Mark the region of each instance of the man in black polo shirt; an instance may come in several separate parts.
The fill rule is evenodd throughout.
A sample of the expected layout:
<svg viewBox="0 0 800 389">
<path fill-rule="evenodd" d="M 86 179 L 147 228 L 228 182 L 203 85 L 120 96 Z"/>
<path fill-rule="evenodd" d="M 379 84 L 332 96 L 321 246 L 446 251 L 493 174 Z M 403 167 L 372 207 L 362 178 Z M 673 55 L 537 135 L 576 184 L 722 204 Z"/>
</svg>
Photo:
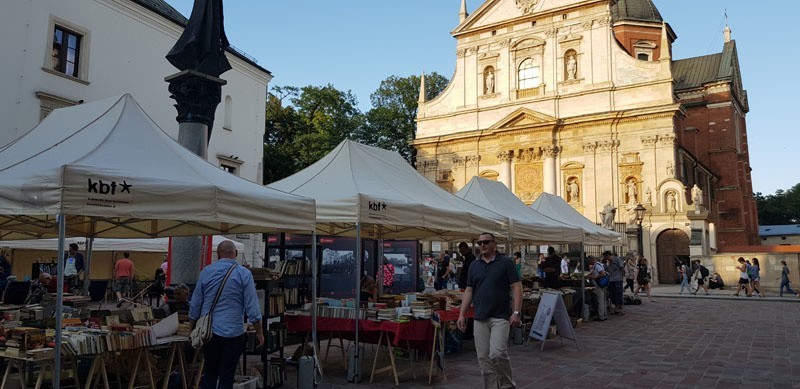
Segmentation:
<svg viewBox="0 0 800 389">
<path fill-rule="evenodd" d="M 512 371 L 507 349 L 510 326 L 519 326 L 522 301 L 522 287 L 513 262 L 507 257 L 497 254 L 495 238 L 491 233 L 481 233 L 476 243 L 480 246 L 481 256 L 470 265 L 466 289 L 464 293 L 457 325 L 462 332 L 466 329 L 465 313 L 472 302 L 475 308 L 474 341 L 484 388 L 516 388 L 512 375 Z"/>
</svg>

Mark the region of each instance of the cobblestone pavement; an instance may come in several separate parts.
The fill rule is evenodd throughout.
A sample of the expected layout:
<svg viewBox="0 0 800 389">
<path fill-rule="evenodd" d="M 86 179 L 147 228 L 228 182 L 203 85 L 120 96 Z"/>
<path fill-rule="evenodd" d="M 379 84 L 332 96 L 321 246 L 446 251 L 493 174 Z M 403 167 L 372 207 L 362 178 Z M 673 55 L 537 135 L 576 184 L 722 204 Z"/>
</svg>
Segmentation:
<svg viewBox="0 0 800 389">
<path fill-rule="evenodd" d="M 611 316 L 608 321 L 583 323 L 576 329 L 580 350 L 570 341 L 549 340 L 541 352 L 539 342 L 509 347 L 516 383 L 519 388 L 739 388 L 783 388 L 800 387 L 800 307 L 798 298 L 762 298 L 731 297 L 732 291 L 714 291 L 711 296 L 679 296 L 673 285 L 655 289 L 656 302 L 645 301 L 639 306 L 626 306 L 625 316 Z M 432 385 L 427 385 L 428 361 L 415 364 L 417 378 L 412 380 L 408 361 L 398 361 L 398 368 L 407 370 L 400 375 L 400 388 L 450 387 L 455 388 L 482 388 L 476 359 L 471 342 L 466 342 L 462 352 L 447 356 L 447 382 L 437 375 Z M 390 373 L 385 372 L 375 377 L 374 384 L 368 384 L 373 355 L 368 345 L 362 383 L 358 385 L 348 383 L 339 351 L 332 352 L 325 370 L 326 375 L 320 387 L 326 388 L 353 387 L 386 388 L 395 386 Z M 286 387 L 296 387 L 296 369 L 290 366 Z M 378 364 L 389 362 L 384 357 Z"/>
</svg>

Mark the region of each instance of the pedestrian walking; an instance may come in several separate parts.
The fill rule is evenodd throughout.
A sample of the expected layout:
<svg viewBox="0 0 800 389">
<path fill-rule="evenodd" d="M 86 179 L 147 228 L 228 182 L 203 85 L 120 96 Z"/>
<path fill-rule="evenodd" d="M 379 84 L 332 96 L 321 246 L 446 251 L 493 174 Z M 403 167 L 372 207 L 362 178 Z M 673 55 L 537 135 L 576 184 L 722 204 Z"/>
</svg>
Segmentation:
<svg viewBox="0 0 800 389">
<path fill-rule="evenodd" d="M 594 289 L 597 300 L 597 312 L 598 320 L 602 321 L 607 320 L 608 311 L 607 308 L 608 300 L 606 287 L 603 283 L 602 279 L 607 276 L 605 265 L 594 256 L 589 256 L 589 262 L 591 271 L 589 276 L 595 288 Z"/>
<path fill-rule="evenodd" d="M 604 258 L 608 265 L 607 269 L 609 277 L 609 293 L 612 306 L 611 314 L 615 314 L 624 315 L 623 308 L 623 298 L 624 292 L 623 285 L 623 281 L 625 274 L 624 264 L 620 258 L 609 251 L 605 251 L 603 254 Z"/>
<path fill-rule="evenodd" d="M 748 265 L 743 257 L 739 257 L 737 261 L 740 264 L 735 268 L 740 271 L 740 276 L 736 292 L 733 296 L 739 296 L 743 288 L 749 298 L 752 292 L 750 285 L 750 278 L 748 272 Z"/>
<path fill-rule="evenodd" d="M 460 242 L 458 246 L 459 252 L 463 258 L 463 265 L 459 274 L 458 282 L 458 286 L 462 292 L 466 290 L 466 288 L 470 265 L 476 260 L 475 255 L 472 250 L 466 242 Z"/>
<path fill-rule="evenodd" d="M 125 298 L 129 297 L 134 273 L 134 263 L 130 258 L 130 254 L 127 252 L 123 252 L 123 258 L 116 261 L 114 268 L 114 290 L 116 294 L 118 302 L 117 306 L 118 308 L 122 306 Z"/>
<path fill-rule="evenodd" d="M 79 289 L 78 284 L 80 277 L 83 273 L 84 269 L 84 257 L 79 251 L 79 246 L 75 243 L 70 243 L 68 247 L 68 252 L 64 254 L 64 258 L 65 262 L 63 274 L 64 278 L 64 285 L 74 294 L 78 294 Z"/>
<path fill-rule="evenodd" d="M 651 296 L 652 268 L 649 266 L 648 261 L 645 257 L 641 257 L 638 262 L 636 270 L 636 277 L 638 285 L 636 296 L 644 289 L 650 302 L 655 301 Z"/>
<path fill-rule="evenodd" d="M 795 295 L 800 299 L 800 294 L 796 293 L 792 288 L 789 278 L 790 273 L 786 261 L 782 260 L 781 262 L 782 266 L 781 275 L 775 280 L 780 279 L 781 281 L 780 283 L 779 296 L 783 298 L 783 294 L 784 288 L 790 294 Z"/>
<path fill-rule="evenodd" d="M 631 293 L 635 295 L 636 293 L 635 287 L 635 283 L 636 265 L 632 256 L 628 256 L 625 261 L 625 277 L 626 283 L 623 289 L 623 293 L 626 289 L 630 289 Z"/>
<path fill-rule="evenodd" d="M 471 264 L 467 282 L 467 287 L 462 300 L 457 326 L 462 331 L 466 330 L 466 312 L 471 303 L 474 307 L 475 315 L 473 336 L 476 352 L 484 388 L 517 388 L 512 376 L 512 370 L 507 348 L 510 329 L 521 324 L 520 313 L 522 305 L 522 286 L 512 260 L 497 253 L 495 237 L 490 233 L 481 233 L 476 244 L 480 245 L 480 257 Z"/>
<path fill-rule="evenodd" d="M 762 298 L 766 296 L 760 289 L 760 267 L 758 258 L 753 258 L 752 263 L 749 268 L 750 283 L 752 291 L 751 296 L 753 291 L 759 294 L 757 295 Z"/>
<path fill-rule="evenodd" d="M 450 258 L 449 253 L 446 251 L 440 253 L 436 265 L 437 268 L 436 273 L 435 289 L 438 290 L 447 289 L 447 285 L 450 277 Z"/>
<path fill-rule="evenodd" d="M 190 302 L 190 324 L 193 329 L 197 320 L 204 315 L 212 315 L 212 338 L 203 345 L 204 366 L 202 374 L 202 389 L 232 388 L 237 365 L 244 347 L 244 316 L 254 326 L 259 347 L 264 346 L 264 338 L 261 313 L 252 274 L 249 270 L 237 264 L 236 259 L 238 254 L 233 242 L 226 240 L 219 244 L 217 250 L 219 260 L 205 267 L 201 272 Z M 210 312 L 216 296 L 221 287 L 221 293 L 213 312 Z"/>
<path fill-rule="evenodd" d="M 688 292 L 691 292 L 691 288 L 689 284 L 689 267 L 683 261 L 678 268 L 681 278 L 681 288 L 679 294 L 683 294 L 684 288 L 686 288 Z"/>
<path fill-rule="evenodd" d="M 695 272 L 692 274 L 695 279 L 696 285 L 695 289 L 693 293 L 695 296 L 702 286 L 707 296 L 709 294 L 707 284 L 707 280 L 709 276 L 709 272 L 707 268 L 703 265 L 699 259 L 694 261 Z"/>
</svg>

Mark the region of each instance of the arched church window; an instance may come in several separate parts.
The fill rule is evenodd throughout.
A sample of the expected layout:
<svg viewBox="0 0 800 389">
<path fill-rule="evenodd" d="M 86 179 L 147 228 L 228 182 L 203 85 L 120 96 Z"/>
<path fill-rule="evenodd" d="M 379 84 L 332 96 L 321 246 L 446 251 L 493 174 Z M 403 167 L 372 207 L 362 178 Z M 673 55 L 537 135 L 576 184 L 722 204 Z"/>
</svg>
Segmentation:
<svg viewBox="0 0 800 389">
<path fill-rule="evenodd" d="M 541 82 L 540 69 L 531 58 L 526 58 L 520 65 L 518 69 L 518 89 L 521 90 L 535 88 L 539 86 Z"/>
</svg>

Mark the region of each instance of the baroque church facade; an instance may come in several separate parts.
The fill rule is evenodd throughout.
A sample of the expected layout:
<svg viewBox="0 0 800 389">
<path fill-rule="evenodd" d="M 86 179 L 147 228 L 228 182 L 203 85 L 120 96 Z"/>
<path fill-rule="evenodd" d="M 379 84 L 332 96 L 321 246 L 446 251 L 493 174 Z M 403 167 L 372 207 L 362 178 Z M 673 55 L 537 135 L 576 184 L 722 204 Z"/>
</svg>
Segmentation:
<svg viewBox="0 0 800 389">
<path fill-rule="evenodd" d="M 475 175 L 502 182 L 527 204 L 544 192 L 558 195 L 589 219 L 628 234 L 625 250 L 638 251 L 651 260 L 657 282 L 672 283 L 677 277 L 675 258 L 680 255 L 710 255 L 722 247 L 758 245 L 758 219 L 753 196 L 746 130 L 747 95 L 742 85 L 735 42 L 726 26 L 722 53 L 677 60 L 670 55 L 677 36 L 651 0 L 487 0 L 471 14 L 462 0 L 458 26 L 451 33 L 457 39 L 456 70 L 448 87 L 437 97 L 426 102 L 421 92 L 415 141 L 418 171 L 447 190 L 456 192 Z M 638 249 L 635 207 L 641 204 L 646 210 L 642 223 L 642 247 Z M 615 210 L 613 219 L 601 217 Z"/>
</svg>

